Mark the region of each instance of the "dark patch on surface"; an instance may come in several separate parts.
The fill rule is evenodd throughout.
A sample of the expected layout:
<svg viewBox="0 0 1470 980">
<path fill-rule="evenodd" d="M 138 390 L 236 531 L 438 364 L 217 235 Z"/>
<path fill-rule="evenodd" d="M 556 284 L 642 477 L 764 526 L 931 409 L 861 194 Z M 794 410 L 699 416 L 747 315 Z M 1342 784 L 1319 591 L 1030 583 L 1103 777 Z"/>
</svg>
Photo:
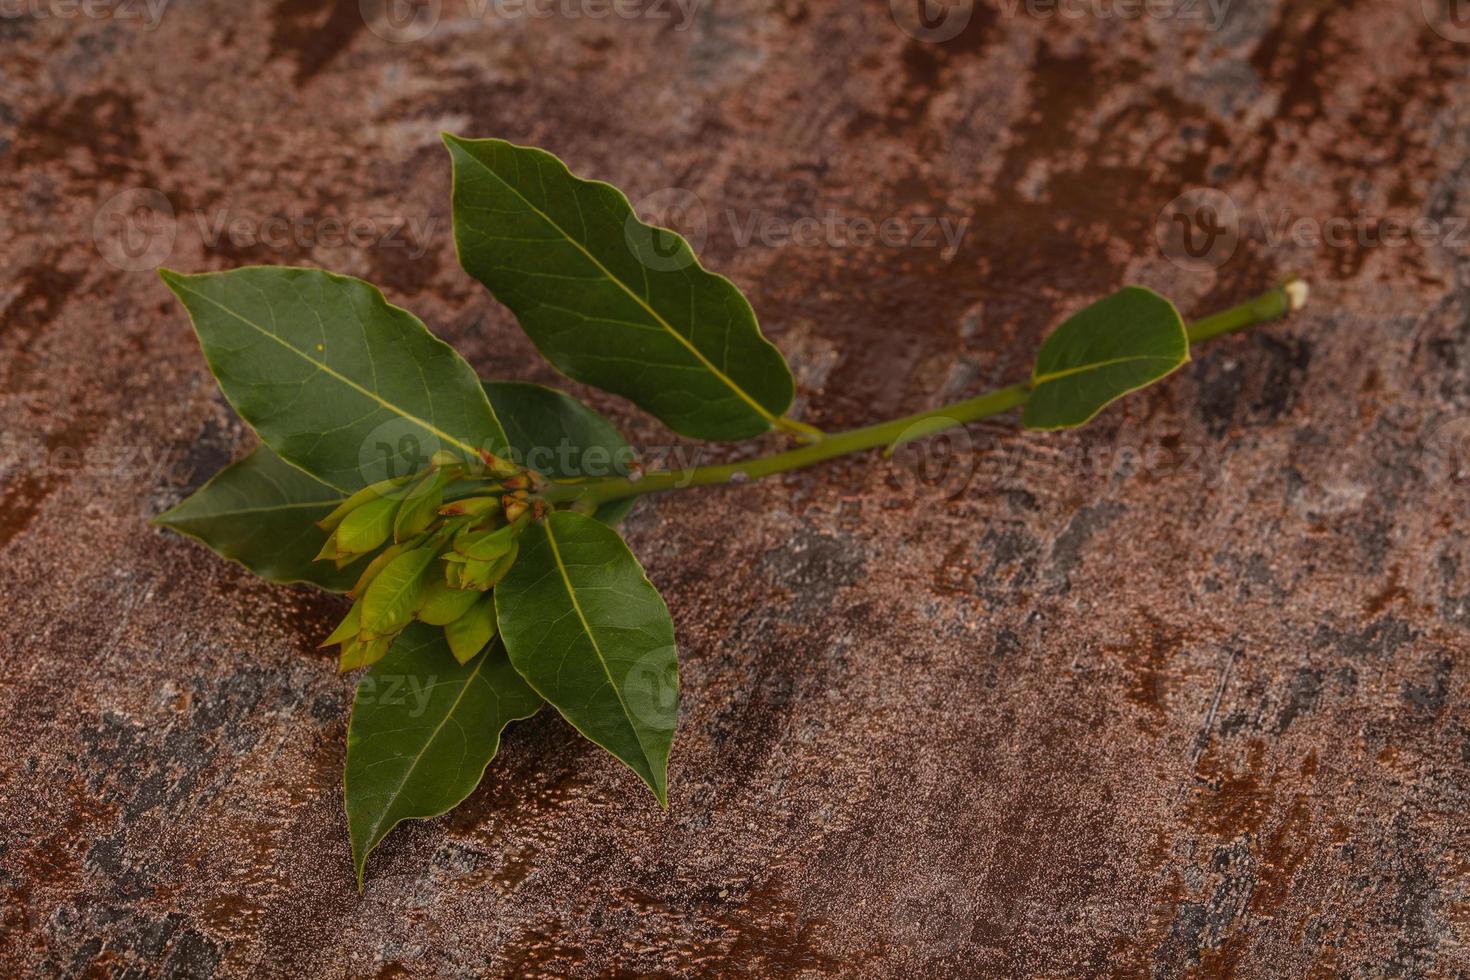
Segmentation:
<svg viewBox="0 0 1470 980">
<path fill-rule="evenodd" d="M 1285 733 L 1298 717 L 1309 714 L 1315 710 L 1322 691 L 1323 679 L 1321 671 L 1306 667 L 1297 669 L 1290 682 L 1286 701 L 1281 708 L 1276 721 L 1275 732 L 1278 736 Z"/>
<path fill-rule="evenodd" d="M 4 492 L 0 499 L 0 548 L 4 546 L 30 526 L 51 488 L 52 482 L 34 474 L 24 473 L 8 480 L 4 485 Z"/>
<path fill-rule="evenodd" d="M 1441 653 L 1434 657 L 1422 680 L 1405 682 L 1401 694 L 1403 701 L 1429 720 L 1437 718 L 1445 706 L 1453 663 L 1448 655 Z"/>
<path fill-rule="evenodd" d="M 761 570 L 792 593 L 793 614 L 803 616 L 808 612 L 827 608 L 839 590 L 854 583 L 864 572 L 866 561 L 857 540 L 846 535 L 824 535 L 802 526 L 780 548 L 767 553 L 761 560 Z"/>
<path fill-rule="evenodd" d="M 286 57 L 296 61 L 295 82 L 301 86 L 328 66 L 366 26 L 362 8 L 373 9 L 359 0 L 281 0 L 273 12 L 269 55 L 271 59 Z"/>
<path fill-rule="evenodd" d="M 66 272 L 56 267 L 53 256 L 22 270 L 15 277 L 21 286 L 12 300 L 5 306 L 0 324 L 0 338 L 13 346 L 13 355 L 0 365 L 0 390 L 19 391 L 29 383 L 35 361 L 40 352 L 30 349 L 37 337 L 54 322 L 83 279 L 80 273 Z"/>
<path fill-rule="evenodd" d="M 101 180 L 122 180 L 140 170 L 143 144 L 136 98 L 120 89 L 79 95 L 69 101 L 52 103 L 31 114 L 20 127 L 22 137 L 15 150 L 11 165 L 17 168 L 60 165 L 78 149 L 86 150 L 92 162 L 91 171 L 73 171 L 75 176 Z"/>
<path fill-rule="evenodd" d="M 1056 539 L 1051 552 L 1052 567 L 1048 577 L 1064 592 L 1070 587 L 1070 578 L 1081 561 L 1083 552 L 1089 540 L 1095 532 L 1108 526 L 1126 511 L 1121 503 L 1113 501 L 1104 501 L 1079 509 Z"/>
</svg>

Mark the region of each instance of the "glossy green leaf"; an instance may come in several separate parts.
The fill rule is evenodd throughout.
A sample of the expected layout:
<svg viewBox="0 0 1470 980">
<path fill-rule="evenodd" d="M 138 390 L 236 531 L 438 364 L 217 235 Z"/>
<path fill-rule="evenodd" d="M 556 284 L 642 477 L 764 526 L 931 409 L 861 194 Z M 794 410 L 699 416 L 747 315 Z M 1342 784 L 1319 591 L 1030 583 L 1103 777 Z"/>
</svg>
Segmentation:
<svg viewBox="0 0 1470 980">
<path fill-rule="evenodd" d="M 452 588 L 442 579 L 430 574 L 421 592 L 416 618 L 431 625 L 445 626 L 463 616 L 483 596 L 479 591 Z"/>
<path fill-rule="evenodd" d="M 405 496 L 394 517 L 392 531 L 395 542 L 405 542 L 425 530 L 438 518 L 437 510 L 443 502 L 444 488 L 448 483 L 450 475 L 447 470 L 435 470 L 429 472 L 405 490 Z"/>
<path fill-rule="evenodd" d="M 497 140 L 466 140 L 445 134 L 454 169 L 453 224 L 461 265 L 513 311 L 542 354 L 570 377 L 629 398 L 683 435 L 712 440 L 737 440 L 765 433 L 790 405 L 795 388 L 782 354 L 762 335 L 748 301 L 729 280 L 705 270 L 679 235 L 640 222 L 623 193 L 605 183 L 576 178 L 554 154 Z"/>
<path fill-rule="evenodd" d="M 445 637 L 452 653 L 459 662 L 464 663 L 481 651 L 495 637 L 497 630 L 497 621 L 493 598 L 489 595 L 483 595 L 465 614 L 444 627 Z"/>
<path fill-rule="evenodd" d="M 513 664 L 534 689 L 582 733 L 626 763 L 650 786 L 660 803 L 666 805 L 666 767 L 677 718 L 678 669 L 673 627 L 666 605 L 616 531 L 588 517 L 564 510 L 529 528 L 522 537 L 519 559 L 494 591 L 501 635 Z"/>
<path fill-rule="evenodd" d="M 456 534 L 453 540 L 454 552 L 474 561 L 493 561 L 510 551 L 522 529 L 522 525 L 512 524 L 497 528 L 474 531 L 467 528 Z"/>
<path fill-rule="evenodd" d="M 370 562 L 365 566 L 349 593 L 357 598 L 363 596 L 380 571 L 390 562 L 409 549 L 409 544 L 393 544 L 385 548 L 372 558 Z"/>
<path fill-rule="evenodd" d="M 377 549 L 386 541 L 393 527 L 395 514 L 401 502 L 395 497 L 382 497 L 370 500 L 345 515 L 336 530 L 335 539 L 338 550 L 345 554 L 362 554 Z"/>
<path fill-rule="evenodd" d="M 511 667 L 498 643 L 464 666 L 456 664 L 439 629 L 415 623 L 400 635 L 386 656 L 358 682 L 349 729 L 345 778 L 345 799 L 355 866 L 360 886 L 368 853 L 403 819 L 435 817 L 453 808 L 475 788 L 498 748 L 500 734 L 509 721 L 530 717 L 542 702 Z"/>
<path fill-rule="evenodd" d="M 400 554 L 387 563 L 366 588 L 362 600 L 362 631 L 368 637 L 382 636 L 393 633 L 409 623 L 418 605 L 427 573 L 437 557 L 438 547 L 428 546 L 415 548 Z"/>
<path fill-rule="evenodd" d="M 359 634 L 361 627 L 361 600 L 353 602 L 348 612 L 333 631 L 317 646 L 321 648 L 346 642 L 354 638 Z"/>
<path fill-rule="evenodd" d="M 401 477 L 394 479 L 384 480 L 355 491 L 345 499 L 330 513 L 318 522 L 319 526 L 328 531 L 336 529 L 347 515 L 366 503 L 392 494 L 411 477 Z"/>
<path fill-rule="evenodd" d="M 267 446 L 261 445 L 246 457 L 225 468 L 191 496 L 156 518 L 157 523 L 196 539 L 225 558 L 235 561 L 268 580 L 281 583 L 307 582 L 340 593 L 351 587 L 356 575 L 313 560 L 329 535 L 315 525 L 342 500 L 343 494 L 282 460 Z"/>
<path fill-rule="evenodd" d="M 161 276 L 189 310 L 205 356 L 227 399 L 281 457 L 335 488 L 350 491 L 424 468 L 435 451 L 446 450 L 472 461 L 482 448 L 498 453 L 505 445 L 504 434 L 472 369 L 451 347 L 433 336 L 415 316 L 388 303 L 377 289 L 362 281 L 313 269 L 274 267 L 248 267 L 220 273 L 185 275 L 163 270 Z"/>
<path fill-rule="evenodd" d="M 571 395 L 541 385 L 519 382 L 485 382 L 485 390 L 505 430 L 512 460 L 554 479 L 594 479 L 629 476 L 637 456 L 615 427 L 598 413 Z M 617 524 L 637 502 L 633 497 L 601 505 L 594 516 L 608 524 Z"/>
<path fill-rule="evenodd" d="M 1032 377 L 1033 391 L 1024 408 L 1023 423 L 1029 429 L 1052 430 L 1082 426 L 1110 403 L 1169 374 L 1189 360 L 1189 347 L 1184 322 L 1171 302 L 1151 290 L 1130 285 L 1074 314 L 1046 339 L 1038 355 Z"/>
<path fill-rule="evenodd" d="M 386 654 L 397 637 L 395 633 L 369 638 L 355 637 L 343 643 L 339 657 L 339 672 L 346 673 L 376 663 Z"/>
</svg>

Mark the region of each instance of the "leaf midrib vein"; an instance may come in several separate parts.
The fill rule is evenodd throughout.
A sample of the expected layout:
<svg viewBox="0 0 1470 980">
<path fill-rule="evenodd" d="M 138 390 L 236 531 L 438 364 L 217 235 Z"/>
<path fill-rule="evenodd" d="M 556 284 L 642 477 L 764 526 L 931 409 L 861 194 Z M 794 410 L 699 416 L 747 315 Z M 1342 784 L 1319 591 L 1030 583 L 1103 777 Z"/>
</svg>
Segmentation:
<svg viewBox="0 0 1470 980">
<path fill-rule="evenodd" d="M 324 362 L 313 357 L 280 337 L 209 296 L 189 287 L 180 279 L 179 286 L 210 304 L 293 353 L 316 368 L 377 403 L 394 414 L 423 426 L 428 431 L 474 456 L 478 456 L 478 449 L 438 428 L 426 420 L 410 413 L 333 369 Z"/>
<path fill-rule="evenodd" d="M 1178 359 L 1165 355 L 1134 355 L 1110 359 L 1039 375 L 1033 377 L 1033 384 L 1039 384 L 1115 365 L 1129 363 L 1145 361 L 1161 361 L 1169 363 L 1177 363 Z"/>
<path fill-rule="evenodd" d="M 608 269 L 580 242 L 559 225 L 550 215 L 538 208 L 507 181 L 482 161 L 470 154 L 466 154 L 533 212 L 540 217 L 580 252 L 612 283 L 653 318 L 655 322 L 687 349 L 714 375 L 771 424 L 777 423 L 776 417 L 718 368 L 687 338 L 680 333 L 659 313 Z M 579 201 L 574 193 L 573 200 Z M 693 288 L 691 283 L 691 302 Z"/>
<path fill-rule="evenodd" d="M 619 688 L 612 677 L 604 655 L 578 600 L 564 564 L 552 528 L 552 523 L 549 519 L 544 525 L 545 534 L 551 550 L 553 559 L 562 580 L 572 606 L 592 646 L 609 685 L 617 698 L 647 767 L 652 775 L 655 769 L 639 735 L 637 726 Z"/>
<path fill-rule="evenodd" d="M 454 713 L 487 660 L 489 655 L 482 655 L 480 660 L 465 681 L 461 689 L 441 720 L 435 727 L 413 758 L 396 787 L 388 794 L 377 794 L 394 803 L 430 747 L 437 738 Z M 389 808 L 385 806 L 381 811 L 381 815 L 373 821 L 367 838 L 370 842 L 380 828 Z"/>
</svg>

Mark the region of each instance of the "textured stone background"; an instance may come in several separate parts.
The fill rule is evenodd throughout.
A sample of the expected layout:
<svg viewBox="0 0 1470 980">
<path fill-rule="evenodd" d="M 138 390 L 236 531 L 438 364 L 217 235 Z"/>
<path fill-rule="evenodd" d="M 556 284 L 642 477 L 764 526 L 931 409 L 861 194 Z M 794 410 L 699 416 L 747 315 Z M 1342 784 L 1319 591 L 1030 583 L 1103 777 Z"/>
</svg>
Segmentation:
<svg viewBox="0 0 1470 980">
<path fill-rule="evenodd" d="M 1177 17 L 1041 16 L 1010 0 L 980 0 L 965 31 L 943 44 L 910 38 L 883 3 L 707 0 L 687 23 L 671 7 L 634 19 L 476 17 L 464 0 L 446 0 L 427 38 L 392 44 L 366 28 L 357 0 L 172 0 L 157 25 L 29 0 L 0 17 L 0 480 L 1 974 L 239 976 L 711 974 L 788 975 L 1463 975 L 1470 967 L 1469 483 L 1463 480 L 1470 421 L 1469 47 L 1432 0 L 1231 0 L 1217 26 Z M 1191 316 L 1231 304 L 1296 271 L 1315 285 L 1311 309 L 1283 324 L 1213 345 L 1177 376 L 1067 436 L 1021 436 L 1007 419 L 977 428 L 945 480 L 861 458 L 750 486 L 644 502 L 627 532 L 678 621 L 685 691 L 666 815 L 622 769 L 549 712 L 511 729 L 481 788 L 451 817 L 401 827 L 374 856 L 365 895 L 356 894 L 339 800 L 350 684 L 313 645 L 339 614 L 338 599 L 269 585 L 146 522 L 250 444 L 207 373 L 182 311 L 150 272 L 116 268 L 120 235 L 175 234 L 166 264 L 191 272 L 251 262 L 313 264 L 370 278 L 462 349 L 483 375 L 552 380 L 512 321 L 454 262 L 440 128 L 539 144 L 639 199 L 666 187 L 694 192 L 705 207 L 704 259 L 742 286 L 798 372 L 805 418 L 842 428 L 1016 380 L 1057 317 L 1129 280 L 1165 290 Z M 970 219 L 959 249 L 741 242 L 750 217 L 823 215 Z M 1225 191 L 1240 209 L 1243 241 L 1218 269 L 1182 268 L 1163 257 L 1154 218 L 1178 193 L 1201 185 Z M 407 221 L 417 231 L 357 245 L 212 236 L 220 219 L 251 226 L 273 216 Z M 1280 234 L 1291 220 L 1337 218 L 1368 228 L 1363 240 L 1315 246 Z M 657 426 L 615 399 L 582 392 L 646 446 L 666 442 Z M 1388 244 L 1371 235 L 1385 220 L 1438 221 L 1442 240 Z M 106 203 L 152 188 L 175 216 Z"/>
</svg>

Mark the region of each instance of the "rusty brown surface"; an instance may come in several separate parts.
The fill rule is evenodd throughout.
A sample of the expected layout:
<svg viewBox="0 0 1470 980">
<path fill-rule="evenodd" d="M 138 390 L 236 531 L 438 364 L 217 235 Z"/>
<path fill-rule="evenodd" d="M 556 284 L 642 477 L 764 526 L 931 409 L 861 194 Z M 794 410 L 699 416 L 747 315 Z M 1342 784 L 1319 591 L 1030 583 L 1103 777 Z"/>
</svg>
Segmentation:
<svg viewBox="0 0 1470 980">
<path fill-rule="evenodd" d="M 1420 0 L 1230 1 L 1220 22 L 1066 16 L 983 0 L 964 32 L 942 44 L 910 38 L 882 3 L 708 0 L 691 20 L 479 18 L 454 0 L 425 39 L 391 44 L 365 28 L 357 0 L 173 2 L 156 25 L 13 4 L 0 22 L 0 423 L 3 773 L 0 777 L 0 973 L 138 976 L 673 975 L 1448 976 L 1470 972 L 1470 734 L 1466 658 L 1470 608 L 1470 485 L 1455 479 L 1470 425 L 1469 43 Z M 932 487 L 866 458 L 743 487 L 643 502 L 627 533 L 677 620 L 685 690 L 665 815 L 624 770 L 548 712 L 513 727 L 480 789 L 450 817 L 400 828 L 373 857 L 365 894 L 356 894 L 339 797 L 350 682 L 313 646 L 339 612 L 338 599 L 264 583 L 146 522 L 249 444 L 206 371 L 182 311 L 150 272 L 115 268 L 118 220 L 177 231 L 166 264 L 192 272 L 252 262 L 315 264 L 375 280 L 494 377 L 552 379 L 504 311 L 457 268 L 447 225 L 448 169 L 438 129 L 539 144 L 639 199 L 666 187 L 693 191 L 706 208 L 705 260 L 743 287 L 798 373 L 806 419 L 839 429 L 1024 377 L 1037 342 L 1059 315 L 1129 280 L 1158 287 L 1193 315 L 1228 305 L 1295 271 L 1313 281 L 1313 306 L 1288 322 L 1210 346 L 1184 372 L 1069 435 L 1021 435 L 1009 420 L 974 428 L 963 479 Z M 959 249 L 741 243 L 751 216 L 823 216 L 970 219 Z M 1174 265 L 1155 240 L 1156 215 L 1183 190 L 1206 186 L 1230 195 L 1248 231 L 1219 268 Z M 216 221 L 273 217 L 408 218 L 417 230 L 367 246 L 209 239 Z M 1312 244 L 1283 235 L 1292 220 L 1436 221 L 1439 240 Z M 665 439 L 655 424 L 613 398 L 582 392 L 647 446 Z M 160 191 L 175 220 L 107 209 L 114 193 Z"/>
</svg>

